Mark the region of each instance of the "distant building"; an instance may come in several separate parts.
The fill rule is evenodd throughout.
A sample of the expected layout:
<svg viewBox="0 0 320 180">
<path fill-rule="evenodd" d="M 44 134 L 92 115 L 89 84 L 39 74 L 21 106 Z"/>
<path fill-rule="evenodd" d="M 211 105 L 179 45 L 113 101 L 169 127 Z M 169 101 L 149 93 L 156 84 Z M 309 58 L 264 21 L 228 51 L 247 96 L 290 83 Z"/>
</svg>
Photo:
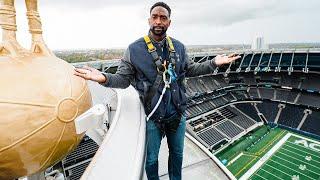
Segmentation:
<svg viewBox="0 0 320 180">
<path fill-rule="evenodd" d="M 264 42 L 264 38 L 260 36 L 259 38 L 259 36 L 254 39 L 252 44 L 251 49 L 255 50 L 268 49 L 268 45 Z"/>
</svg>

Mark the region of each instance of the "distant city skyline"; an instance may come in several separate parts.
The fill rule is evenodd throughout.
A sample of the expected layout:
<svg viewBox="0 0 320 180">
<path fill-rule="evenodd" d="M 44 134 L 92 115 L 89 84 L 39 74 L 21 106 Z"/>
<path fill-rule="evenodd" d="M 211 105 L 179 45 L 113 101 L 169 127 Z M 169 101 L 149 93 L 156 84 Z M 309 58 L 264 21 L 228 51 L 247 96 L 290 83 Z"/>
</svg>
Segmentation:
<svg viewBox="0 0 320 180">
<path fill-rule="evenodd" d="M 187 45 L 206 45 L 229 44 L 251 44 L 256 36 L 263 36 L 266 43 L 305 43 L 320 42 L 319 30 L 320 26 L 318 22 L 320 1 L 316 0 L 281 0 L 283 1 L 271 0 L 267 1 L 261 0 L 249 1 L 251 0 L 230 0 L 220 1 L 202 0 L 198 1 L 184 0 L 177 0 L 173 2 L 166 1 L 172 10 L 172 21 L 171 26 L 168 31 L 169 35 L 178 39 Z M 49 47 L 54 50 L 59 49 L 111 48 L 126 48 L 131 42 L 144 35 L 148 32 L 148 26 L 147 19 L 149 16 L 149 8 L 155 1 L 134 1 L 124 0 L 120 1 L 112 0 L 93 0 L 89 1 L 85 0 L 69 1 L 58 0 L 52 1 L 38 0 L 39 10 L 43 25 L 44 37 Z M 24 1 L 16 1 L 18 32 L 17 36 L 20 43 L 27 48 L 30 46 L 30 36 L 28 32 Z"/>
</svg>

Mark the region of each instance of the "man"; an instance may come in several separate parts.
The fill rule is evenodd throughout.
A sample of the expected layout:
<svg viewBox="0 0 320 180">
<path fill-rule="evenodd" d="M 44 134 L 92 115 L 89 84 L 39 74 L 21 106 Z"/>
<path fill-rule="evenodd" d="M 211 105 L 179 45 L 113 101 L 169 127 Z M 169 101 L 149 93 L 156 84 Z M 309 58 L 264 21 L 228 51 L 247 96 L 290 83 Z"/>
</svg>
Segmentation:
<svg viewBox="0 0 320 180">
<path fill-rule="evenodd" d="M 162 138 L 166 135 L 169 152 L 168 169 L 170 180 L 181 180 L 181 175 L 186 117 L 184 115 L 186 107 L 186 101 L 184 80 L 186 76 L 195 76 L 212 72 L 216 66 L 229 63 L 241 57 L 240 56 L 232 57 L 218 55 L 214 60 L 208 61 L 201 63 L 196 63 L 188 59 L 185 47 L 182 43 L 167 36 L 166 32 L 171 22 L 170 18 L 171 10 L 169 6 L 162 2 L 157 2 L 151 7 L 150 11 L 149 24 L 150 28 L 148 36 L 141 38 L 129 45 L 119 66 L 116 74 L 104 74 L 97 70 L 89 67 L 75 68 L 75 74 L 86 79 L 95 81 L 107 87 L 121 88 L 125 88 L 132 84 L 139 93 L 147 115 L 147 150 L 145 170 L 149 180 L 158 180 L 158 158 L 159 150 Z"/>
</svg>

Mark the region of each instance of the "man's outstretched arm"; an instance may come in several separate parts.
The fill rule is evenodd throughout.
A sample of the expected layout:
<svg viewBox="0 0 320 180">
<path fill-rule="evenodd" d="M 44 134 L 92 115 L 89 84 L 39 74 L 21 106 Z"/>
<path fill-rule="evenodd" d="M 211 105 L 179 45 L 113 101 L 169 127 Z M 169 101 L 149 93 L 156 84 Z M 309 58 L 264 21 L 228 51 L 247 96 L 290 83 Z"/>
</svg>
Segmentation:
<svg viewBox="0 0 320 180">
<path fill-rule="evenodd" d="M 185 53 L 185 56 L 187 64 L 187 77 L 199 76 L 200 75 L 208 74 L 213 72 L 217 66 L 220 66 L 224 64 L 228 64 L 240 58 L 241 58 L 241 56 L 233 54 L 229 55 L 230 56 L 222 55 L 217 55 L 214 59 L 200 63 L 195 62 L 188 57 L 187 53 Z"/>
<path fill-rule="evenodd" d="M 115 74 L 107 73 L 103 73 L 93 68 L 86 66 L 85 66 L 81 68 L 75 68 L 74 74 L 87 80 L 91 80 L 97 82 L 106 87 L 117 88 L 127 88 L 133 80 L 134 79 L 135 69 L 130 60 L 130 54 L 129 49 L 127 49 L 124 56 L 119 65 L 116 73 Z"/>
</svg>

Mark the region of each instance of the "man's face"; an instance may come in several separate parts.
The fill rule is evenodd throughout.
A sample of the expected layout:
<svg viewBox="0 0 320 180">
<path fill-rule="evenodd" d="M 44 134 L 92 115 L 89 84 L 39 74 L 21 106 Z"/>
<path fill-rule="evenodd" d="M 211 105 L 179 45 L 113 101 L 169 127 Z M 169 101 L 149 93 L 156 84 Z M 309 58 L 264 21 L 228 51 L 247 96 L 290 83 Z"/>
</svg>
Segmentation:
<svg viewBox="0 0 320 180">
<path fill-rule="evenodd" d="M 151 10 L 150 18 L 148 19 L 151 32 L 155 35 L 160 36 L 164 35 L 170 25 L 171 21 L 169 16 L 169 12 L 164 8 L 160 6 L 156 6 L 158 7 L 153 8 L 152 12 Z"/>
</svg>

